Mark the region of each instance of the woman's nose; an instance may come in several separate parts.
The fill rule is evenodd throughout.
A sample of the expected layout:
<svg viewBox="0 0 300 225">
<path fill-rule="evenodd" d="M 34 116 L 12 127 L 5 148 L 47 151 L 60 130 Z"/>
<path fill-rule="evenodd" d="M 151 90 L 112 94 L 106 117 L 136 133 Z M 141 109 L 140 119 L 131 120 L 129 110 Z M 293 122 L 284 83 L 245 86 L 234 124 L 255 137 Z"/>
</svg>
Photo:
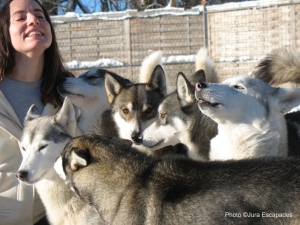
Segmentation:
<svg viewBox="0 0 300 225">
<path fill-rule="evenodd" d="M 28 13 L 27 16 L 28 25 L 35 25 L 40 23 L 39 19 L 34 15 L 30 13 Z"/>
</svg>

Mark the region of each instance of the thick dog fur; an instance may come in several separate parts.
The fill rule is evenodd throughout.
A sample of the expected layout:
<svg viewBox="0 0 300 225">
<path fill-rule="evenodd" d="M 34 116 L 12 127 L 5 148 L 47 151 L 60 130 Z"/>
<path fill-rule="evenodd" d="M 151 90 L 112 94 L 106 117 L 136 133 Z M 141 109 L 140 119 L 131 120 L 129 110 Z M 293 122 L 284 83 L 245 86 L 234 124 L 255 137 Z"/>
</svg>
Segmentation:
<svg viewBox="0 0 300 225">
<path fill-rule="evenodd" d="M 222 84 L 202 83 L 197 83 L 195 95 L 198 101 L 199 109 L 206 115 L 213 119 L 218 125 L 218 135 L 212 139 L 211 143 L 210 160 L 216 160 L 239 159 L 256 157 L 277 156 L 287 157 L 288 153 L 286 120 L 284 114 L 300 104 L 300 89 L 296 88 L 275 88 L 260 80 L 244 76 L 239 76 L 227 79 Z"/>
<path fill-rule="evenodd" d="M 156 150 L 169 145 L 175 145 L 179 143 L 182 143 L 188 147 L 188 156 L 197 160 L 209 160 L 210 141 L 217 133 L 217 125 L 213 120 L 201 113 L 198 108 L 194 96 L 194 84 L 200 81 L 205 83 L 206 79 L 204 69 L 208 71 L 208 79 L 216 81 L 217 76 L 213 65 L 209 57 L 208 57 L 206 48 L 202 48 L 197 52 L 196 63 L 196 69 L 200 69 L 187 79 L 184 74 L 180 73 L 177 77 L 176 86 L 176 91 L 166 97 L 158 107 L 158 119 L 145 129 L 141 135 L 142 139 L 142 144 L 154 150 Z"/>
<path fill-rule="evenodd" d="M 104 86 L 104 77 L 108 74 L 113 77 L 117 80 L 124 85 L 132 83 L 126 79 L 121 77 L 116 74 L 106 70 L 100 69 L 96 69 L 85 72 L 77 78 L 68 77 L 61 80 L 58 86 L 58 91 L 63 98 L 68 97 L 72 103 L 74 105 L 79 108 L 81 112 L 78 121 L 78 125 L 86 135 L 92 133 L 105 135 L 110 136 L 116 136 L 118 135 L 116 126 L 112 117 L 111 114 L 110 104 L 109 104 Z"/>
<path fill-rule="evenodd" d="M 219 83 L 219 77 L 215 67 L 212 59 L 209 57 L 208 50 L 206 47 L 201 47 L 203 48 L 200 48 L 196 55 L 195 70 L 195 71 L 204 70 L 206 75 L 207 75 L 206 80 L 206 82 L 217 83 Z M 195 79 L 194 80 L 192 76 L 189 80 L 194 86 L 194 84 L 199 81 Z"/>
<path fill-rule="evenodd" d="M 184 224 L 253 224 L 260 225 L 299 224 L 300 190 L 300 159 L 259 158 L 259 159 L 217 162 L 201 162 L 178 156 L 158 158 L 147 156 L 116 139 L 93 135 L 85 135 L 74 139 L 67 144 L 62 154 L 62 159 L 56 168 L 63 167 L 67 183 L 82 199 L 96 208 L 107 224 L 130 224 L 135 225 L 149 224 L 153 225 Z"/>
<path fill-rule="evenodd" d="M 25 125 L 20 145 L 23 151 L 23 160 L 17 174 L 18 179 L 30 185 L 34 185 L 41 198 L 46 210 L 48 219 L 52 225 L 72 225 L 101 224 L 101 218 L 97 212 L 90 206 L 85 203 L 73 192 L 68 188 L 63 179 L 60 178 L 54 169 L 55 160 L 59 157 L 65 145 L 71 138 L 82 134 L 76 125 L 77 117 L 75 109 L 68 99 L 66 98 L 62 107 L 56 115 L 52 116 L 40 116 L 34 105 L 30 109 L 27 114 L 25 121 Z"/>
<path fill-rule="evenodd" d="M 138 83 L 148 83 L 148 82 L 151 78 L 155 67 L 158 65 L 160 65 L 165 73 L 166 91 L 167 94 L 172 92 L 172 89 L 170 84 L 169 79 L 163 67 L 163 59 L 162 55 L 163 55 L 162 51 L 155 51 L 153 52 L 143 60 L 141 65 L 139 75 L 137 84 Z"/>
<path fill-rule="evenodd" d="M 298 52 L 286 49 L 275 49 L 262 60 L 260 62 L 257 66 L 252 76 L 253 77 L 261 80 L 273 86 L 280 87 L 300 87 L 300 53 Z"/>
</svg>

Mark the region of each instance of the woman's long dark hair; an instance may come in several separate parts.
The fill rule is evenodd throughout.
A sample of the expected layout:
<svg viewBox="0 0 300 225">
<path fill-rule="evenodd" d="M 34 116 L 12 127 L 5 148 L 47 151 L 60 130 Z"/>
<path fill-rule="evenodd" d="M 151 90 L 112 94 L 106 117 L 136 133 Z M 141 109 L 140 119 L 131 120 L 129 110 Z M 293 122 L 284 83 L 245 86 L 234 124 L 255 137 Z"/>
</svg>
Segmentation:
<svg viewBox="0 0 300 225">
<path fill-rule="evenodd" d="M 62 105 L 62 101 L 56 87 L 60 78 L 63 77 L 74 77 L 74 75 L 70 72 L 65 69 L 62 62 L 62 58 L 59 51 L 55 33 L 50 17 L 44 7 L 40 4 L 38 0 L 33 0 L 40 5 L 43 10 L 46 19 L 50 25 L 52 36 L 52 42 L 49 48 L 45 50 L 44 57 L 44 68 L 42 78 L 43 78 L 42 82 L 41 91 L 42 93 L 41 100 L 43 104 L 50 103 L 56 107 Z M 2 29 L 0 33 L 0 84 L 6 75 L 13 71 L 15 64 L 15 58 L 14 56 L 15 50 L 12 44 L 9 31 L 10 21 L 10 3 L 14 0 L 9 0 L 4 6 L 0 12 L 0 29 Z"/>
</svg>

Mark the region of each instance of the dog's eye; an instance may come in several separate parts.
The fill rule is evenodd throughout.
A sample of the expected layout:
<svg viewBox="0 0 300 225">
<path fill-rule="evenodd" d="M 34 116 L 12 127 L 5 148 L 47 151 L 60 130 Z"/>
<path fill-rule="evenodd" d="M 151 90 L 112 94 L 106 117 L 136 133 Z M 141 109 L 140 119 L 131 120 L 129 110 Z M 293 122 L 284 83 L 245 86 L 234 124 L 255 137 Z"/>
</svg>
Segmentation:
<svg viewBox="0 0 300 225">
<path fill-rule="evenodd" d="M 165 113 L 161 113 L 160 116 L 163 120 L 166 116 L 166 114 Z"/>
<path fill-rule="evenodd" d="M 42 146 L 41 146 L 38 151 L 40 151 L 47 147 L 48 145 L 47 144 Z"/>
<path fill-rule="evenodd" d="M 23 146 L 22 149 L 23 151 L 27 151 L 26 150 Z"/>
<path fill-rule="evenodd" d="M 89 80 L 97 79 L 97 76 L 90 76 L 86 78 Z"/>
<path fill-rule="evenodd" d="M 147 113 L 151 113 L 153 108 L 151 107 L 150 107 L 144 112 Z"/>
<path fill-rule="evenodd" d="M 243 87 L 238 85 L 234 85 L 233 88 L 239 90 L 244 90 L 244 88 Z"/>
<path fill-rule="evenodd" d="M 124 114 L 128 114 L 129 113 L 129 109 L 127 108 L 126 108 L 122 109 L 122 110 Z"/>
</svg>

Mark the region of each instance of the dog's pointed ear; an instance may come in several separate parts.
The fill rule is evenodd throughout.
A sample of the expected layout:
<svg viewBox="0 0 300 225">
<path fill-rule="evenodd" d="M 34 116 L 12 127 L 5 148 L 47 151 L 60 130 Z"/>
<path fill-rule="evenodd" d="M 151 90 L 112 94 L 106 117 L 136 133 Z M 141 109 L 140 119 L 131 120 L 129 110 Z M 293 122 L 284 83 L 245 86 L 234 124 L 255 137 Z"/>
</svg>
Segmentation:
<svg viewBox="0 0 300 225">
<path fill-rule="evenodd" d="M 206 76 L 204 70 L 201 69 L 197 71 L 190 77 L 189 81 L 190 79 L 191 84 L 193 84 L 193 85 L 199 82 L 206 82 Z"/>
<path fill-rule="evenodd" d="M 75 108 L 68 97 L 66 97 L 61 108 L 55 116 L 54 118 L 54 122 L 64 126 L 70 126 L 74 129 L 71 130 L 77 129 L 75 128 L 77 125 L 77 121 L 78 113 L 77 108 Z"/>
<path fill-rule="evenodd" d="M 278 99 L 279 111 L 283 112 L 281 113 L 286 113 L 290 111 L 292 109 L 300 105 L 300 88 L 274 88 L 274 90 L 271 95 Z"/>
<path fill-rule="evenodd" d="M 112 75 L 110 73 L 106 73 L 105 76 L 105 87 L 108 99 L 109 102 L 112 103 L 117 95 L 119 94 L 121 90 L 124 86 L 123 84 Z"/>
<path fill-rule="evenodd" d="M 194 88 L 191 84 L 187 79 L 184 74 L 180 72 L 177 77 L 176 85 L 177 87 L 177 95 L 180 100 L 182 105 L 185 106 L 189 105 L 194 104 L 195 100 L 194 95 Z"/>
<path fill-rule="evenodd" d="M 59 176 L 65 181 L 66 181 L 66 177 L 65 173 L 63 169 L 63 163 L 62 156 L 61 156 L 57 158 L 54 165 L 54 169 Z"/>
<path fill-rule="evenodd" d="M 41 116 L 40 112 L 39 111 L 35 105 L 34 104 L 32 105 L 31 106 L 27 112 L 26 116 L 24 120 L 24 121 L 25 126 L 28 122 Z"/>
<path fill-rule="evenodd" d="M 72 171 L 76 171 L 80 169 L 81 168 L 88 166 L 90 162 L 90 158 L 91 158 L 89 150 L 87 148 L 85 149 L 75 149 L 71 152 L 70 159 L 70 167 Z"/>
<path fill-rule="evenodd" d="M 154 69 L 152 74 L 148 82 L 147 81 L 147 86 L 148 86 L 156 90 L 158 90 L 161 95 L 165 96 L 166 94 L 166 78 L 165 73 L 161 65 L 157 65 Z"/>
</svg>

